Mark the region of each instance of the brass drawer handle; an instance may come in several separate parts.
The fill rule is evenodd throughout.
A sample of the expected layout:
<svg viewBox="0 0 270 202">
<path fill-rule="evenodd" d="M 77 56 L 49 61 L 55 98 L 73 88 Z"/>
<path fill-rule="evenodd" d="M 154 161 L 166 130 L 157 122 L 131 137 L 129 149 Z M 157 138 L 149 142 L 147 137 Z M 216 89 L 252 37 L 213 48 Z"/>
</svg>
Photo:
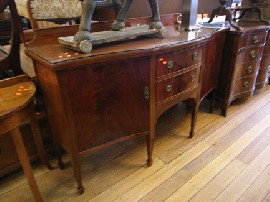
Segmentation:
<svg viewBox="0 0 270 202">
<path fill-rule="evenodd" d="M 174 64 L 174 63 L 171 59 L 169 62 L 168 60 L 167 67 L 169 69 L 173 68 Z"/>
<path fill-rule="evenodd" d="M 253 51 L 250 52 L 250 58 L 252 59 L 256 57 L 256 53 L 254 49 Z"/>
<path fill-rule="evenodd" d="M 147 86 L 145 86 L 144 91 L 144 96 L 147 101 L 150 97 L 149 87 Z"/>
<path fill-rule="evenodd" d="M 253 38 L 252 39 L 254 44 L 260 43 L 259 42 L 259 37 L 257 36 L 253 36 Z"/>
<path fill-rule="evenodd" d="M 172 85 L 167 85 L 166 88 L 166 92 L 171 92 L 172 90 Z"/>
<path fill-rule="evenodd" d="M 249 88 L 249 82 L 247 81 L 243 83 L 243 87 L 247 88 L 248 86 Z"/>
<path fill-rule="evenodd" d="M 195 75 L 192 75 L 190 79 L 191 82 L 194 82 L 196 78 L 195 79 Z"/>
<path fill-rule="evenodd" d="M 246 69 L 246 72 L 249 74 L 253 72 L 253 70 L 252 66 L 248 66 Z"/>
<path fill-rule="evenodd" d="M 198 53 L 196 52 L 195 51 L 192 55 L 192 59 L 193 61 L 198 60 Z"/>
</svg>

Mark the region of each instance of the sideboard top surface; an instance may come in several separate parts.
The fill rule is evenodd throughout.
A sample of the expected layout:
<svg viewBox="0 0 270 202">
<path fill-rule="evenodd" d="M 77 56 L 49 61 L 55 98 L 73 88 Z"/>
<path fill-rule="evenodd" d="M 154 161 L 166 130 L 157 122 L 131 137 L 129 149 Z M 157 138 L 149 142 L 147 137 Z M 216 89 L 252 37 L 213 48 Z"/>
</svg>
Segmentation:
<svg viewBox="0 0 270 202">
<path fill-rule="evenodd" d="M 99 62 L 111 61 L 111 60 L 144 56 L 161 53 L 165 51 L 173 51 L 179 48 L 184 48 L 185 46 L 194 45 L 194 43 L 198 43 L 204 41 L 214 33 L 221 29 L 215 28 L 202 28 L 199 30 L 190 32 L 179 30 L 174 26 L 166 26 L 167 32 L 165 38 L 151 38 L 147 37 L 139 38 L 134 39 L 115 43 L 109 43 L 98 47 L 94 47 L 91 53 L 82 53 L 68 49 L 63 47 L 59 44 L 53 44 L 30 48 L 31 49 L 26 50 L 26 54 L 33 58 L 37 61 L 43 63 L 47 67 L 54 71 L 65 68 L 72 68 L 73 65 L 69 66 L 69 64 L 79 62 L 82 64 L 89 64 Z"/>
</svg>

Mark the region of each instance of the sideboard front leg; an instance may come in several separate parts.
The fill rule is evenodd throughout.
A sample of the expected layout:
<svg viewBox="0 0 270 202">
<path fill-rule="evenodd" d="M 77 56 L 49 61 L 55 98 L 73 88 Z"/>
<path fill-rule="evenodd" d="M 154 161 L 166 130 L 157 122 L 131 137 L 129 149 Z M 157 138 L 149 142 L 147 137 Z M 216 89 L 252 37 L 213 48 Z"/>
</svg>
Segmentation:
<svg viewBox="0 0 270 202">
<path fill-rule="evenodd" d="M 192 109 L 191 125 L 190 135 L 189 138 L 192 138 L 194 136 L 195 126 L 197 119 L 198 110 L 200 102 L 199 99 L 199 95 L 198 98 L 194 99 L 193 98 L 194 102 Z"/>
<path fill-rule="evenodd" d="M 84 192 L 84 187 L 82 185 L 81 168 L 80 156 L 79 155 L 77 152 L 73 152 L 71 155 L 71 161 L 74 174 L 77 184 L 77 189 L 80 194 L 83 194 Z"/>
<path fill-rule="evenodd" d="M 150 130 L 149 135 L 146 136 L 147 144 L 147 156 L 148 154 L 147 165 L 148 167 L 152 166 L 153 162 L 152 157 L 154 144 L 155 130 L 155 124 L 154 126 L 150 126 Z"/>
</svg>

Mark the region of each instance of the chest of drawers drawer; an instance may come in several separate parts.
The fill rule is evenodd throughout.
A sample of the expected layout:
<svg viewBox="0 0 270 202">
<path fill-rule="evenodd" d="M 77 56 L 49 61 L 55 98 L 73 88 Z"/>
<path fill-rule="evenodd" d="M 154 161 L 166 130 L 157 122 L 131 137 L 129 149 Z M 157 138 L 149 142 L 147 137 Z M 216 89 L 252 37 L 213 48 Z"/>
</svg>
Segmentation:
<svg viewBox="0 0 270 202">
<path fill-rule="evenodd" d="M 243 63 L 250 62 L 258 60 L 260 60 L 262 56 L 263 49 L 262 47 L 258 47 L 256 48 L 251 48 L 244 50 L 240 52 L 236 55 L 236 61 L 235 66 L 241 65 Z"/>
<path fill-rule="evenodd" d="M 264 68 L 268 68 L 270 65 L 270 55 L 266 55 L 268 56 L 265 56 L 262 58 L 260 67 L 264 69 Z"/>
<path fill-rule="evenodd" d="M 157 78 L 159 78 L 178 71 L 196 64 L 202 61 L 202 47 L 196 47 L 191 49 L 180 52 L 173 53 L 169 54 L 159 55 L 157 58 Z"/>
<path fill-rule="evenodd" d="M 264 54 L 269 54 L 270 52 L 270 41 L 267 41 L 264 48 Z"/>
<path fill-rule="evenodd" d="M 194 68 L 184 72 L 176 76 L 169 78 L 165 80 L 158 81 L 156 84 L 156 101 L 157 103 L 169 98 L 173 97 L 191 88 L 196 86 L 198 84 L 199 80 L 200 66 L 197 64 Z"/>
<path fill-rule="evenodd" d="M 255 83 L 256 77 L 254 76 L 252 77 L 244 78 L 237 80 L 234 81 L 233 85 L 232 94 L 231 92 L 232 97 L 235 97 L 240 94 L 249 92 L 253 92 L 253 91 L 255 87 Z"/>
<path fill-rule="evenodd" d="M 260 61 L 256 60 L 258 61 L 253 61 L 246 63 L 240 65 L 235 67 L 235 73 L 233 78 L 235 79 L 233 80 L 238 79 L 244 77 L 256 76 L 258 69 L 260 65 Z"/>
<path fill-rule="evenodd" d="M 238 47 L 238 49 L 241 48 L 245 47 L 250 46 L 256 45 L 263 44 L 266 42 L 267 32 L 263 31 L 264 32 L 257 32 L 249 33 L 244 35 L 239 38 Z"/>
</svg>

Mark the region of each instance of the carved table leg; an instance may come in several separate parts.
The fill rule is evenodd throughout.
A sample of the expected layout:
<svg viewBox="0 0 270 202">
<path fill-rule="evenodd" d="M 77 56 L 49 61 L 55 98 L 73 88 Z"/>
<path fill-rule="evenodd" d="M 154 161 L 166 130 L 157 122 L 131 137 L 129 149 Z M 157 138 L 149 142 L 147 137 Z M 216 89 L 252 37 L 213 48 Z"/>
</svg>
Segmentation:
<svg viewBox="0 0 270 202">
<path fill-rule="evenodd" d="M 26 177 L 28 180 L 29 185 L 36 200 L 40 202 L 43 201 L 37 186 L 33 173 L 29 160 L 24 144 L 22 139 L 21 134 L 18 128 L 14 128 L 16 129 L 10 131 L 17 152 Z"/>
<path fill-rule="evenodd" d="M 71 161 L 72 165 L 75 178 L 78 186 L 77 189 L 80 194 L 83 194 L 84 192 L 84 187 L 82 185 L 81 168 L 80 158 L 78 153 L 74 152 L 75 153 L 71 154 Z"/>
</svg>

